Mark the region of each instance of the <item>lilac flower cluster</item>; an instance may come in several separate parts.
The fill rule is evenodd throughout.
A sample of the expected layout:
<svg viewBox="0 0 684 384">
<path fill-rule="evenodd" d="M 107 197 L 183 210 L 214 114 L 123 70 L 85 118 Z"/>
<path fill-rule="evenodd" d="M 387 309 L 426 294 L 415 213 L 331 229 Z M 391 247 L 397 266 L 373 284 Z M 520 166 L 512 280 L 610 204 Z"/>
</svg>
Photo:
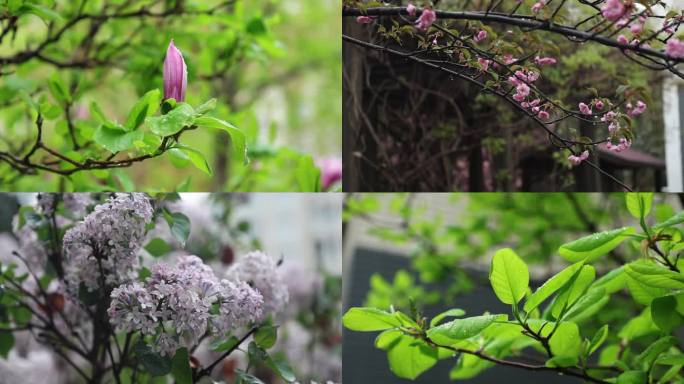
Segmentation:
<svg viewBox="0 0 684 384">
<path fill-rule="evenodd" d="M 287 287 L 283 280 L 282 276 L 279 272 L 275 261 L 267 255 L 259 251 L 254 251 L 246 255 L 242 258 L 227 271 L 227 277 L 230 279 L 247 282 L 254 288 L 260 292 L 264 300 L 264 315 L 273 314 L 280 312 L 288 302 L 289 298 Z"/>
<path fill-rule="evenodd" d="M 182 345 L 189 347 L 196 345 L 201 337 L 207 333 L 219 337 L 240 327 L 256 322 L 261 318 L 263 302 L 261 294 L 244 282 L 223 280 L 219 281 L 209 266 L 205 265 L 200 258 L 193 256 L 182 256 L 174 267 L 162 262 L 152 267 L 151 276 L 147 278 L 144 284 L 136 283 L 123 285 L 113 290 L 111 296 L 112 301 L 108 310 L 111 324 L 119 330 L 128 331 L 140 331 L 144 334 L 157 336 L 154 348 L 162 355 L 173 356 L 176 350 Z"/>
<path fill-rule="evenodd" d="M 112 286 L 126 283 L 135 277 L 138 261 L 137 254 L 145 237 L 146 227 L 152 220 L 153 208 L 147 196 L 141 193 L 116 194 L 103 204 L 96 206 L 92 212 L 65 233 L 63 240 L 63 252 L 65 259 L 65 268 L 68 290 L 72 295 L 77 292 L 82 282 L 90 292 L 96 290 L 100 285 L 99 277 L 104 277 L 104 283 Z"/>
</svg>

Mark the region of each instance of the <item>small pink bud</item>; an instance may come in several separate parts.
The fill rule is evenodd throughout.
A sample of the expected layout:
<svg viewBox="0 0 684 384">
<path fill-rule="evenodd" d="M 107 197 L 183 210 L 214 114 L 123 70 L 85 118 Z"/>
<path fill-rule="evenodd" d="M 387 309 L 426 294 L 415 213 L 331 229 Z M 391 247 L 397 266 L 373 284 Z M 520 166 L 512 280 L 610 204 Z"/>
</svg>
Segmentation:
<svg viewBox="0 0 684 384">
<path fill-rule="evenodd" d="M 487 37 L 487 32 L 484 30 L 480 30 L 474 38 L 475 42 L 480 42 L 486 39 Z"/>
<path fill-rule="evenodd" d="M 417 8 L 411 3 L 409 3 L 406 9 L 408 14 L 413 17 L 414 16 L 415 16 Z"/>
</svg>

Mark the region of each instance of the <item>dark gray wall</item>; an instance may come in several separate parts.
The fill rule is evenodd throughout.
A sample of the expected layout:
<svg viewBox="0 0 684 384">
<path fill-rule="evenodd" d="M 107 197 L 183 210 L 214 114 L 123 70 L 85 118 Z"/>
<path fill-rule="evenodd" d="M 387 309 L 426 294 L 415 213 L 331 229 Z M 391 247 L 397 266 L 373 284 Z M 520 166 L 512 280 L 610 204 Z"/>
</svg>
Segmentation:
<svg viewBox="0 0 684 384">
<path fill-rule="evenodd" d="M 355 332 L 344 329 L 343 334 L 343 381 L 348 384 L 412 383 L 419 384 L 449 383 L 449 372 L 454 364 L 454 360 L 443 360 L 422 375 L 416 381 L 403 380 L 396 377 L 390 371 L 385 352 L 375 348 L 373 343 L 378 332 Z M 369 278 L 374 273 L 378 273 L 390 281 L 398 269 L 409 267 L 410 260 L 404 256 L 362 248 L 356 250 L 350 272 L 343 284 L 345 290 L 344 307 L 361 306 L 369 289 Z M 547 372 L 530 372 L 508 367 L 497 366 L 487 370 L 471 380 L 459 381 L 459 383 L 524 383 L 528 384 L 569 383 L 579 383 L 580 381 Z M 479 286 L 469 293 L 459 296 L 459 301 L 454 307 L 465 309 L 470 316 L 480 314 L 487 310 L 493 313 L 508 313 L 511 308 L 499 302 L 489 286 Z M 429 317 L 448 308 L 426 308 L 425 312 Z"/>
</svg>

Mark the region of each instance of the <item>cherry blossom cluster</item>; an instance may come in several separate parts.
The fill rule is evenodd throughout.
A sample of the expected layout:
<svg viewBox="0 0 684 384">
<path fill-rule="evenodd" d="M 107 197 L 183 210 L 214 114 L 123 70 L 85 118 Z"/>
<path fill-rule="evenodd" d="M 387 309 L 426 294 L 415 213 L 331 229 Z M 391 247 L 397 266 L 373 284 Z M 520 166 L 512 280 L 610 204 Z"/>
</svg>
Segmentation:
<svg viewBox="0 0 684 384">
<path fill-rule="evenodd" d="M 142 245 L 146 232 L 146 225 L 152 221 L 153 209 L 149 199 L 144 193 L 134 193 L 130 194 L 116 194 L 103 204 L 96 206 L 93 211 L 66 232 L 63 239 L 63 249 L 67 286 L 67 291 L 76 295 L 82 283 L 90 292 L 98 289 L 103 283 L 112 286 L 128 282 L 135 277 L 138 263 L 137 254 Z"/>
<path fill-rule="evenodd" d="M 192 347 L 197 344 L 200 338 L 208 333 L 219 338 L 238 328 L 261 320 L 263 315 L 263 299 L 261 294 L 245 282 L 239 281 L 219 280 L 208 266 L 197 256 L 182 256 L 174 267 L 163 262 L 152 267 L 151 274 L 143 283 L 137 282 L 126 284 L 114 289 L 111 294 L 111 302 L 108 312 L 111 324 L 121 331 L 139 331 L 146 335 L 156 336 L 155 348 L 162 355 L 172 356 L 180 346 Z"/>
</svg>

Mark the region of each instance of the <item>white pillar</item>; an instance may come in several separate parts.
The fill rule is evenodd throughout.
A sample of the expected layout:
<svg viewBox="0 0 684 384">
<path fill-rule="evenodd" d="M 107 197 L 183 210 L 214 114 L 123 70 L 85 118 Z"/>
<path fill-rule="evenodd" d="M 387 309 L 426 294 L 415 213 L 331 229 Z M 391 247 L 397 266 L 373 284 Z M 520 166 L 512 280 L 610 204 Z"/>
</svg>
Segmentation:
<svg viewBox="0 0 684 384">
<path fill-rule="evenodd" d="M 684 82 L 678 78 L 669 78 L 664 82 L 663 89 L 663 106 L 666 162 L 667 182 L 665 189 L 668 192 L 680 192 L 684 191 L 682 168 L 682 148 L 681 119 L 680 106 L 684 101 L 680 99 L 680 87 L 684 91 Z"/>
</svg>

